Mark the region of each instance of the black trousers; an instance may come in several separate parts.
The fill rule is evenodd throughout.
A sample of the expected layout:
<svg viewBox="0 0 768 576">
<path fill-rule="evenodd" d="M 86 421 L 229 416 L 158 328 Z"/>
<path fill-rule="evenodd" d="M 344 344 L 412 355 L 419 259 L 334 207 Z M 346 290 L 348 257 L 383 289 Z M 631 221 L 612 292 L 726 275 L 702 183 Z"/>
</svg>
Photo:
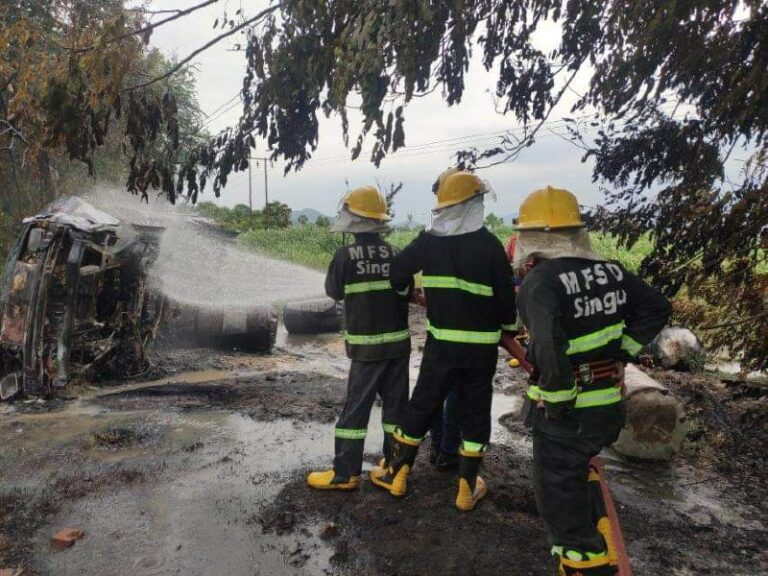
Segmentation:
<svg viewBox="0 0 768 576">
<path fill-rule="evenodd" d="M 391 445 L 391 435 L 408 402 L 409 380 L 409 360 L 408 356 L 394 359 L 370 362 L 352 361 L 349 374 L 346 400 L 335 430 L 335 448 L 334 471 L 341 476 L 355 476 L 361 473 L 364 450 L 364 443 L 371 411 L 377 394 L 382 398 L 382 423 L 385 433 L 385 457 Z"/>
<path fill-rule="evenodd" d="M 438 411 L 437 416 L 432 423 L 430 428 L 431 444 L 432 448 L 446 454 L 457 455 L 461 445 L 461 432 L 458 424 L 457 415 L 457 394 L 454 388 L 447 395 L 442 412 Z"/>
<path fill-rule="evenodd" d="M 422 363 L 418 379 L 410 401 L 399 424 L 403 433 L 410 438 L 423 439 L 436 417 L 443 409 L 444 401 L 451 390 L 455 387 L 457 411 L 457 419 L 464 446 L 471 450 L 482 449 L 489 443 L 491 431 L 491 406 L 493 390 L 492 385 L 495 368 L 495 364 L 487 369 L 463 368 L 444 366 L 425 358 Z"/>
<path fill-rule="evenodd" d="M 604 540 L 596 527 L 593 512 L 592 493 L 588 485 L 589 460 L 617 439 L 623 419 L 623 409 L 619 404 L 610 409 L 616 412 L 616 418 L 605 418 L 606 414 L 601 414 L 602 433 L 584 437 L 576 433 L 572 435 L 557 435 L 545 426 L 533 426 L 534 487 L 539 514 L 547 525 L 553 545 L 585 552 L 602 552 L 606 550 Z M 585 408 L 572 415 L 573 420 L 590 419 L 589 411 L 594 409 Z M 540 409 L 530 407 L 539 412 L 536 419 L 543 419 Z M 604 407 L 600 412 L 607 412 Z"/>
</svg>

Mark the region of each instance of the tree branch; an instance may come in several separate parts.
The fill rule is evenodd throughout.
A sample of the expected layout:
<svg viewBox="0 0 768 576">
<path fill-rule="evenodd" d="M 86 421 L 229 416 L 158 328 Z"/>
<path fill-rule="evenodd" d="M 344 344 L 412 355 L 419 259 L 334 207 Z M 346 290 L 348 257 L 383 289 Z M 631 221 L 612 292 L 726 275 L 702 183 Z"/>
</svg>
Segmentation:
<svg viewBox="0 0 768 576">
<path fill-rule="evenodd" d="M 0 119 L 0 124 L 4 124 L 7 128 L 1 133 L 3 134 L 9 131 L 14 135 L 20 139 L 26 144 L 29 145 L 28 141 L 20 131 L 10 123 L 8 121 Z"/>
<path fill-rule="evenodd" d="M 481 170 L 505 163 L 519 155 L 522 150 L 532 144 L 538 131 L 546 124 L 549 117 L 554 109 L 559 103 L 580 70 L 586 56 L 583 56 L 576 65 L 572 73 L 561 90 L 557 94 L 552 104 L 530 133 L 525 135 L 511 150 L 503 159 L 491 163 L 484 166 L 476 166 L 474 170 Z"/>
<path fill-rule="evenodd" d="M 700 330 L 712 330 L 740 325 L 750 322 L 753 322 L 758 319 L 768 316 L 768 312 L 760 314 L 723 323 L 714 325 L 710 325 L 701 327 Z"/>
<path fill-rule="evenodd" d="M 108 40 L 105 44 L 111 44 L 129 37 L 143 34 L 165 24 L 190 14 L 202 8 L 218 2 L 220 0 L 205 0 L 205 1 L 186 9 L 180 10 L 173 10 L 174 15 L 136 30 L 117 36 Z M 102 48 L 102 45 L 91 45 L 91 46 L 80 48 L 71 47 L 66 49 L 79 53 L 91 51 Z"/>
<path fill-rule="evenodd" d="M 219 35 L 191 53 L 163 74 L 145 82 L 126 88 L 122 91 L 129 91 L 144 88 L 171 76 L 177 72 L 198 55 L 216 44 L 222 40 L 235 34 L 244 28 L 255 24 L 261 19 L 280 8 L 279 4 L 264 10 L 252 18 L 246 20 L 242 23 L 228 31 Z"/>
<path fill-rule="evenodd" d="M 183 11 L 180 9 L 152 10 L 144 8 L 139 7 L 137 8 L 125 8 L 126 11 L 133 12 L 140 12 L 146 14 L 154 15 L 167 14 L 177 14 Z"/>
</svg>

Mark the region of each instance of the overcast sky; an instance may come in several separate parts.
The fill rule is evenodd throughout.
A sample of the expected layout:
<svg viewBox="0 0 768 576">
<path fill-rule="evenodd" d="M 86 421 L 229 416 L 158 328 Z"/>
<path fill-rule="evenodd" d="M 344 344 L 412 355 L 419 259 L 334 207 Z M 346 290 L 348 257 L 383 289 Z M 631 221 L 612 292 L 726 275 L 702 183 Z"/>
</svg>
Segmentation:
<svg viewBox="0 0 768 576">
<path fill-rule="evenodd" d="M 495 75 L 476 65 L 470 68 L 461 105 L 448 107 L 437 93 L 413 100 L 405 110 L 406 147 L 387 157 L 378 169 L 364 157 L 355 162 L 349 160 L 350 153 L 343 145 L 339 118 L 321 119 L 319 145 L 312 159 L 298 172 L 293 172 L 284 177 L 282 167 L 277 164 L 269 171 L 270 200 L 280 200 L 295 209 L 314 208 L 333 215 L 348 180 L 351 188 L 363 185 L 403 181 L 404 186 L 395 203 L 396 220 L 403 220 L 409 212 L 420 222 L 427 221 L 433 200 L 430 188 L 438 173 L 451 164 L 452 153 L 469 145 L 494 145 L 499 132 L 516 126 L 512 118 L 496 114 L 493 99 Z M 514 162 L 482 171 L 481 176 L 489 181 L 497 193 L 498 201 L 487 205 L 487 212 L 506 215 L 516 212 L 523 197 L 533 189 L 548 184 L 570 188 L 586 206 L 600 202 L 600 195 L 591 180 L 591 165 L 581 163 L 582 150 L 543 129 L 538 141 Z M 198 70 L 198 97 L 202 110 L 208 114 L 216 112 L 209 127 L 213 133 L 237 122 L 241 109 L 237 99 L 245 68 L 245 53 L 232 51 L 236 36 L 206 51 L 195 60 Z M 241 5 L 248 16 L 269 5 L 265 0 L 222 0 L 217 4 L 159 28 L 153 34 L 151 43 L 165 53 L 182 58 L 220 32 L 212 29 L 213 20 L 222 17 L 225 8 L 231 16 Z M 218 203 L 230 206 L 248 201 L 248 172 L 232 176 Z M 559 27 L 550 24 L 538 37 L 541 47 L 555 47 L 559 41 Z M 264 204 L 263 173 L 254 167 L 253 190 L 255 208 Z M 156 9 L 176 9 L 198 1 L 153 0 L 151 6 Z M 568 92 L 568 97 L 550 118 L 555 120 L 565 115 L 576 96 Z M 356 111 L 350 110 L 350 142 L 355 140 L 360 125 Z M 576 92 L 582 92 L 588 77 L 586 73 L 571 85 Z M 260 144 L 254 156 L 268 156 L 266 145 Z M 217 119 L 228 103 L 236 105 Z M 215 200 L 209 189 L 201 199 Z M 562 126 L 553 125 L 552 129 L 563 132 Z"/>
</svg>

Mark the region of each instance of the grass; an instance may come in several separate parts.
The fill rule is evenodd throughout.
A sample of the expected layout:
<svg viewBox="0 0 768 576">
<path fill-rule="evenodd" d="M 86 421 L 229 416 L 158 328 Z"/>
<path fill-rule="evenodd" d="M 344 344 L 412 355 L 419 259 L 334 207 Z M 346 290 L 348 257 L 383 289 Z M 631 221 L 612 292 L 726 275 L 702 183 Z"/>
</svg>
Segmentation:
<svg viewBox="0 0 768 576">
<path fill-rule="evenodd" d="M 341 234 L 329 232 L 329 228 L 308 224 L 303 226 L 294 226 L 283 229 L 254 229 L 240 235 L 238 239 L 242 246 L 278 259 L 285 260 L 307 266 L 318 270 L 325 271 L 334 253 L 344 242 Z M 647 237 L 642 239 L 630 250 L 619 247 L 612 237 L 600 234 L 591 234 L 593 249 L 600 255 L 610 260 L 618 260 L 629 270 L 636 271 L 644 257 L 652 250 L 651 242 Z M 417 231 L 397 230 L 388 235 L 387 240 L 396 247 L 403 248 L 417 235 Z M 504 245 L 513 230 L 508 227 L 502 227 L 494 231 Z"/>
</svg>

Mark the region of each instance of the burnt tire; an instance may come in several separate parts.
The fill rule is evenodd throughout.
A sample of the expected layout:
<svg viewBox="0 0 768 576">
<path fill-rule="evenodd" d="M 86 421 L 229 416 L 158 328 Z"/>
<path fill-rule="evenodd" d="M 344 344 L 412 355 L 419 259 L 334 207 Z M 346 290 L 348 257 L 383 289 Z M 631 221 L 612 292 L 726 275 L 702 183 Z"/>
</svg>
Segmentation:
<svg viewBox="0 0 768 576">
<path fill-rule="evenodd" d="M 289 334 L 315 334 L 341 331 L 343 323 L 343 305 L 329 298 L 324 298 L 298 302 L 286 303 L 283 310 L 283 322 Z"/>
</svg>

